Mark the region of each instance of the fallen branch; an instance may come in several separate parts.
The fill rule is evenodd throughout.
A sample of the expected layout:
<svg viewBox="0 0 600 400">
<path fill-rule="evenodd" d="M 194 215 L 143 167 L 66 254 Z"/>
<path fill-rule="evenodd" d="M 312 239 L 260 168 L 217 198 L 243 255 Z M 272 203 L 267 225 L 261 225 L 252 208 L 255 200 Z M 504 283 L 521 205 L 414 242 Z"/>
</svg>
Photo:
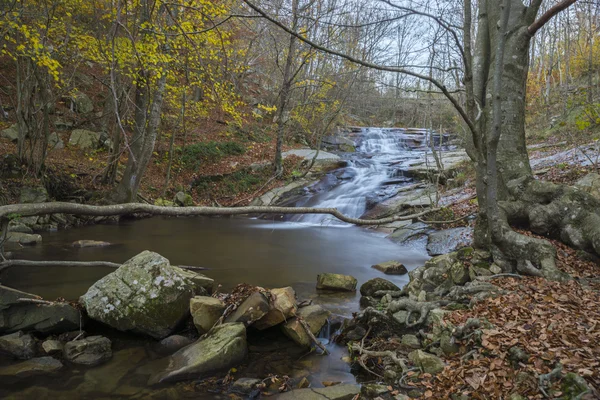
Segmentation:
<svg viewBox="0 0 600 400">
<path fill-rule="evenodd" d="M 438 208 L 430 209 L 413 215 L 397 216 L 375 220 L 370 220 L 348 217 L 335 208 L 285 207 L 258 206 L 236 207 L 165 207 L 139 203 L 132 203 L 103 206 L 99 206 L 59 202 L 52 202 L 48 203 L 20 204 L 0 206 L 0 221 L 8 219 L 9 215 L 30 216 L 44 215 L 58 213 L 93 216 L 114 216 L 129 215 L 139 213 L 160 216 L 223 216 L 255 214 L 329 214 L 344 222 L 356 225 L 379 225 L 398 221 L 411 220 L 439 210 Z"/>
<path fill-rule="evenodd" d="M 311 329 L 304 319 L 300 317 L 297 317 L 297 320 L 302 326 L 311 340 L 312 340 L 314 344 L 322 350 L 324 354 L 329 355 L 330 353 L 326 348 L 314 335 L 311 330 Z"/>
<path fill-rule="evenodd" d="M 0 271 L 13 267 L 94 267 L 115 268 L 113 269 L 119 268 L 122 264 L 104 261 L 44 261 L 22 260 L 8 260 L 0 262 Z M 193 270 L 206 270 L 209 268 L 201 267 L 180 265 L 179 268 Z"/>
<path fill-rule="evenodd" d="M 419 221 L 428 224 L 450 224 L 455 223 L 468 218 L 477 213 L 470 213 L 466 215 L 456 219 L 447 221 L 433 221 L 425 220 L 422 218 L 418 218 Z"/>
</svg>

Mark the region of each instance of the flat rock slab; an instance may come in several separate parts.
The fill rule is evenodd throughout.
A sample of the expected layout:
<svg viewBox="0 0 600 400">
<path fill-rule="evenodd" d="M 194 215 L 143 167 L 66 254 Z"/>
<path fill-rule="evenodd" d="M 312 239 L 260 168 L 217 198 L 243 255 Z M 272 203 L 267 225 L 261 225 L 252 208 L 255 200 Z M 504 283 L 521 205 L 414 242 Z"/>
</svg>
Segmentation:
<svg viewBox="0 0 600 400">
<path fill-rule="evenodd" d="M 30 299 L 35 299 L 39 298 L 38 296 L 0 285 L 0 333 L 8 333 L 20 331 L 35 331 L 44 334 L 59 333 L 79 329 L 81 323 L 84 322 L 81 318 L 79 311 L 69 304 L 65 303 L 45 304 L 38 304 L 28 303 L 17 301 L 21 298 Z"/>
<path fill-rule="evenodd" d="M 298 389 L 275 396 L 274 398 L 278 400 L 351 400 L 360 394 L 360 385 L 340 384 L 338 385 L 322 388 L 314 388 Z"/>
<path fill-rule="evenodd" d="M 0 377 L 29 378 L 29 377 L 54 374 L 63 368 L 63 364 L 59 361 L 51 357 L 48 356 L 44 357 L 35 358 L 16 364 L 0 368 Z"/>
<path fill-rule="evenodd" d="M 284 159 L 290 156 L 297 156 L 305 159 L 306 160 L 311 160 L 314 158 L 317 151 L 310 149 L 296 149 L 288 151 L 282 153 L 282 156 Z M 319 151 L 315 161 L 341 161 L 341 157 L 332 153 L 327 152 L 323 151 Z"/>
<path fill-rule="evenodd" d="M 473 229 L 469 227 L 464 227 L 462 228 L 455 228 L 446 230 L 436 231 L 430 234 L 428 239 L 427 250 L 430 256 L 435 256 L 450 253 L 460 248 L 470 246 L 473 240 Z"/>
</svg>

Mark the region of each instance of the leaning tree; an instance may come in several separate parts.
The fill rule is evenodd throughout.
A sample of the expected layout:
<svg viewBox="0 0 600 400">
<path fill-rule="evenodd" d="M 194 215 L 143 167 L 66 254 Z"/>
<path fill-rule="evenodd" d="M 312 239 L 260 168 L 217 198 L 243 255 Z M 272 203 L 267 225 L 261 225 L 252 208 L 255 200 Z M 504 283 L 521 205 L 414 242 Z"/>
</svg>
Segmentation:
<svg viewBox="0 0 600 400">
<path fill-rule="evenodd" d="M 476 183 L 479 211 L 475 235 L 476 246 L 491 250 L 495 262 L 507 272 L 518 272 L 555 279 L 567 278 L 556 266 L 555 248 L 547 241 L 520 234 L 512 228 L 515 224 L 526 225 L 535 233 L 558 237 L 572 246 L 600 254 L 600 201 L 576 188 L 535 180 L 530 166 L 525 139 L 526 86 L 529 69 L 529 56 L 531 40 L 538 31 L 557 14 L 565 10 L 578 0 L 557 1 L 553 4 L 543 4 L 544 0 L 529 0 L 526 4 L 519 0 L 463 0 L 461 26 L 435 12 L 435 7 L 422 8 L 423 2 L 378 0 L 389 7 L 391 17 L 400 21 L 408 15 L 417 15 L 435 23 L 449 35 L 461 60 L 464 100 L 453 93 L 443 81 L 409 67 L 373 64 L 296 34 L 299 39 L 318 49 L 370 68 L 404 74 L 429 82 L 452 103 L 465 125 L 468 133 L 467 152 L 475 165 L 477 174 Z M 249 8 L 289 33 L 295 33 L 275 17 L 267 13 L 251 0 L 243 0 Z"/>
</svg>

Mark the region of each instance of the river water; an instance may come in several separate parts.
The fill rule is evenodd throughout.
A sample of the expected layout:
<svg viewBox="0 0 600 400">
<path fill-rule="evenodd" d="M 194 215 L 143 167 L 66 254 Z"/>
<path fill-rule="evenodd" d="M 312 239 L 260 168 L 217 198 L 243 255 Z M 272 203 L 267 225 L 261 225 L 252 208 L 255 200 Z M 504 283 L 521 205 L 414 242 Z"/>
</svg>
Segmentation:
<svg viewBox="0 0 600 400">
<path fill-rule="evenodd" d="M 417 250 L 396 245 L 376 233 L 319 218 L 308 218 L 294 222 L 279 222 L 260 219 L 234 218 L 154 218 L 138 220 L 122 220 L 119 224 L 93 226 L 43 234 L 43 243 L 35 247 L 18 250 L 15 257 L 37 260 L 101 260 L 122 262 L 144 250 L 150 250 L 162 254 L 174 264 L 202 266 L 209 269 L 203 272 L 227 290 L 239 283 L 248 283 L 269 288 L 293 286 L 300 300 L 310 299 L 332 311 L 334 315 L 348 317 L 358 310 L 359 293 L 340 294 L 318 293 L 315 288 L 317 274 L 324 272 L 342 273 L 355 276 L 360 284 L 383 274 L 371 268 L 372 264 L 397 259 L 411 269 L 423 264 L 429 256 Z M 0 397 L 17 399 L 38 398 L 94 399 L 109 398 L 228 398 L 204 392 L 197 386 L 184 383 L 161 388 L 148 388 L 146 384 L 149 375 L 162 367 L 159 354 L 154 351 L 155 343 L 151 340 L 120 333 L 92 324 L 85 329 L 93 333 L 104 333 L 113 340 L 114 357 L 110 362 L 93 369 L 67 367 L 59 379 L 36 378 L 25 382 L 0 381 Z M 332 173 L 338 181 L 327 193 L 308 193 L 303 202 L 307 205 L 335 207 L 354 217 L 359 217 L 366 209 L 369 196 L 388 197 L 400 185 L 406 184 L 407 180 L 397 173 L 399 164 L 416 156 L 406 144 L 410 137 L 404 131 L 373 129 L 362 132 L 357 153 L 348 157 L 350 161 L 348 168 Z M 274 330 L 259 334 L 249 332 L 250 358 L 236 376 L 252 376 L 264 378 L 268 372 L 295 377 L 306 376 L 315 388 L 321 386 L 323 381 L 340 381 L 350 383 L 355 381 L 348 364 L 341 359 L 346 355 L 344 348 L 328 343 L 331 356 L 307 355 Z M 8 268 L 0 277 L 2 284 L 37 294 L 47 299 L 64 298 L 74 301 L 96 281 L 112 271 L 104 268 L 32 268 Z M 81 239 L 108 241 L 113 245 L 107 247 L 75 249 L 70 243 Z M 407 276 L 382 276 L 401 286 L 407 282 Z"/>
</svg>

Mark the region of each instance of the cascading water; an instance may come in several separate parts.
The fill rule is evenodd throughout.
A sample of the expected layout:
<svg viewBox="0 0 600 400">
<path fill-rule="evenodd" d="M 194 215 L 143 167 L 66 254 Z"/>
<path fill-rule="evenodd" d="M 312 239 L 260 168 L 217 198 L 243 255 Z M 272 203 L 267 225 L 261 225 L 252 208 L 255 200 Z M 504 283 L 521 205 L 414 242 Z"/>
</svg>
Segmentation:
<svg viewBox="0 0 600 400">
<path fill-rule="evenodd" d="M 356 152 L 347 159 L 349 166 L 335 173 L 341 183 L 326 192 L 316 193 L 303 202 L 302 206 L 309 207 L 336 208 L 345 215 L 356 218 L 364 214 L 367 208 L 367 199 L 377 197 L 381 200 L 393 195 L 397 186 L 411 181 L 398 173 L 410 161 L 423 154 L 427 148 L 428 138 L 428 130 L 413 130 L 377 128 L 364 128 Z M 293 221 L 314 225 L 325 225 L 344 226 L 348 225 L 330 216 L 318 215 L 299 215 L 292 218 Z"/>
</svg>

